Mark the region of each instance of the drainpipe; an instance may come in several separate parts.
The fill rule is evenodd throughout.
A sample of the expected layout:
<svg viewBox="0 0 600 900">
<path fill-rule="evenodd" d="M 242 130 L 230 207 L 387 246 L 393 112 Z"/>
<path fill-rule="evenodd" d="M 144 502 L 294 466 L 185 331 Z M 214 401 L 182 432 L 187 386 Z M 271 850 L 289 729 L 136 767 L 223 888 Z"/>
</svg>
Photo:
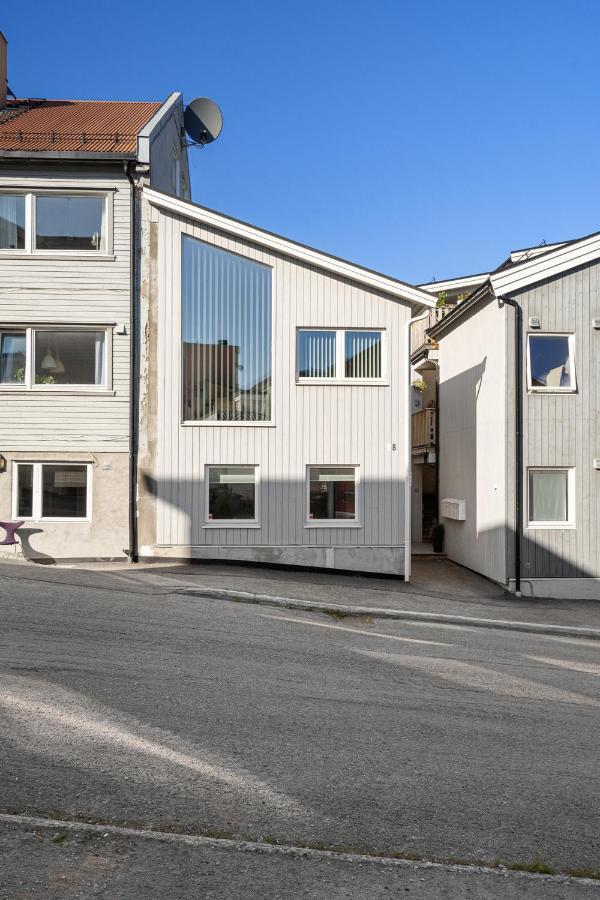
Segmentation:
<svg viewBox="0 0 600 900">
<path fill-rule="evenodd" d="M 138 563 L 137 490 L 138 419 L 138 349 L 137 332 L 138 328 L 136 291 L 137 287 L 137 241 L 136 237 L 137 217 L 137 189 L 135 180 L 128 163 L 124 163 L 125 173 L 130 183 L 130 392 L 129 487 L 129 546 L 126 552 L 130 563 Z"/>
<path fill-rule="evenodd" d="M 523 394 L 522 310 L 518 302 L 508 297 L 496 297 L 501 306 L 507 304 L 515 310 L 515 371 L 514 375 L 515 385 L 515 524 L 514 546 L 515 566 L 515 596 L 521 598 L 521 538 L 523 527 Z"/>
<path fill-rule="evenodd" d="M 411 572 L 411 529 L 412 507 L 412 448 L 411 444 L 412 424 L 411 365 L 411 327 L 414 322 L 421 321 L 429 316 L 429 307 L 424 312 L 408 320 L 406 324 L 407 379 L 406 408 L 407 412 L 405 424 L 404 444 L 405 458 L 405 519 L 404 526 L 405 548 L 404 571 L 404 581 L 409 583 Z"/>
</svg>

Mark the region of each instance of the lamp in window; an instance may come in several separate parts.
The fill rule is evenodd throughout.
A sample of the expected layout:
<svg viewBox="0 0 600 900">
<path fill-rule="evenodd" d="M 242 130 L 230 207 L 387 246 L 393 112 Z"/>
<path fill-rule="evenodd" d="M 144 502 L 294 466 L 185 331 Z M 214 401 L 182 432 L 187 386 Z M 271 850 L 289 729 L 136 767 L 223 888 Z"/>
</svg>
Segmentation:
<svg viewBox="0 0 600 900">
<path fill-rule="evenodd" d="M 42 360 L 41 364 L 41 368 L 46 371 L 54 371 L 56 368 L 56 361 L 50 350 L 48 346 L 46 354 Z"/>
</svg>

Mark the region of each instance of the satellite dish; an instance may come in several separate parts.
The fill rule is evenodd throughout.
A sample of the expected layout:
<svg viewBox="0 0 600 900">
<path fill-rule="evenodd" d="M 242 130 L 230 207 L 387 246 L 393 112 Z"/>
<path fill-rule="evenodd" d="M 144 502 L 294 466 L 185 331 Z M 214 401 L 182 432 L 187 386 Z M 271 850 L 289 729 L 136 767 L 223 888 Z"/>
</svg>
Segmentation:
<svg viewBox="0 0 600 900">
<path fill-rule="evenodd" d="M 195 98 L 184 110 L 184 128 L 193 143 L 204 145 L 217 139 L 222 129 L 223 121 L 222 113 L 216 103 L 207 98 Z"/>
</svg>

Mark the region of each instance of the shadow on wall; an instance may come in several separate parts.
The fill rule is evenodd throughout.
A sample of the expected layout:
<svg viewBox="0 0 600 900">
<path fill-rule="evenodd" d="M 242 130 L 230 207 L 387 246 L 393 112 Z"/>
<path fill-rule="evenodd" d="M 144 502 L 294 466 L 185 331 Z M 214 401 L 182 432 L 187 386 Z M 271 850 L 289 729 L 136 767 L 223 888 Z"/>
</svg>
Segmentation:
<svg viewBox="0 0 600 900">
<path fill-rule="evenodd" d="M 31 538 L 35 535 L 44 533 L 44 529 L 40 528 L 26 527 L 21 527 L 16 530 L 17 544 L 13 546 L 16 551 L 20 550 L 21 554 L 27 561 L 42 565 L 52 565 L 56 564 L 56 560 L 51 556 L 36 549 L 31 543 Z"/>
<path fill-rule="evenodd" d="M 506 397 L 498 397 L 495 385 L 485 383 L 487 359 L 484 355 L 481 362 L 440 384 L 440 497 L 465 499 L 466 519 L 462 521 L 442 518 L 446 533 L 446 550 L 449 558 L 502 584 L 515 577 L 514 495 L 505 496 L 501 487 L 514 470 L 514 459 L 509 448 L 514 442 L 502 437 L 505 429 Z M 576 529 L 525 529 L 521 535 L 521 579 L 536 578 L 575 578 L 596 577 L 599 573 L 594 573 L 577 561 L 577 543 L 581 538 Z M 515 429 L 510 420 L 506 427 Z M 524 477 L 524 492 L 528 486 Z"/>
<path fill-rule="evenodd" d="M 234 559 L 237 551 L 240 559 L 247 559 L 257 550 L 257 560 L 288 565 L 313 565 L 371 571 L 381 563 L 383 571 L 402 574 L 404 561 L 404 482 L 398 479 L 389 482 L 368 480 L 359 483 L 356 502 L 358 527 L 347 527 L 352 518 L 340 518 L 337 525 L 313 526 L 307 519 L 308 507 L 306 482 L 298 480 L 259 482 L 259 528 L 239 526 L 223 527 L 206 527 L 205 483 L 202 470 L 198 478 L 180 481 L 165 479 L 157 480 L 148 474 L 142 474 L 142 489 L 140 493 L 140 544 L 154 543 L 156 537 L 144 531 L 144 511 L 160 500 L 158 543 L 168 547 L 189 546 L 207 548 L 214 547 L 216 558 Z M 321 556 L 329 549 L 327 562 L 314 562 L 314 547 Z M 350 512 L 338 498 L 338 509 L 344 514 Z"/>
</svg>

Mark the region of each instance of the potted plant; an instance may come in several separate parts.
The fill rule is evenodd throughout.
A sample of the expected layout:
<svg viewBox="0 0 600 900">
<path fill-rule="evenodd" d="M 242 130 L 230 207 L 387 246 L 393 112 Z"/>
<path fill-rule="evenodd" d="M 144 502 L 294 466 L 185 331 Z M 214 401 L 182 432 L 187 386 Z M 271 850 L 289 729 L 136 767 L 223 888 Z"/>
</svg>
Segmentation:
<svg viewBox="0 0 600 900">
<path fill-rule="evenodd" d="M 431 535 L 433 546 L 433 553 L 443 553 L 445 528 L 443 524 L 436 521 L 433 524 L 431 531 Z"/>
</svg>

